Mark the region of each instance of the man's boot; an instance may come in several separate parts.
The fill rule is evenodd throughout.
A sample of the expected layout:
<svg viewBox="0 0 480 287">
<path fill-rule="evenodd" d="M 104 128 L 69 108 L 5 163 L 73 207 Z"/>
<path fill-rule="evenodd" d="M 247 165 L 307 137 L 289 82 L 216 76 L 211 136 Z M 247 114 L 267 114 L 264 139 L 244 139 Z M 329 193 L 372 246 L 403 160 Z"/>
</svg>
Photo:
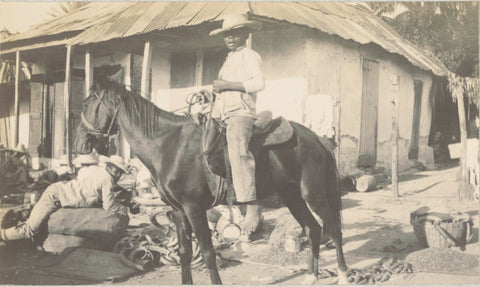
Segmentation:
<svg viewBox="0 0 480 287">
<path fill-rule="evenodd" d="M 260 230 L 262 225 L 262 206 L 258 200 L 256 200 L 246 203 L 246 211 L 245 218 L 242 223 L 242 231 L 243 235 L 242 238 L 248 241 L 250 239 L 250 235 L 255 232 Z"/>
</svg>

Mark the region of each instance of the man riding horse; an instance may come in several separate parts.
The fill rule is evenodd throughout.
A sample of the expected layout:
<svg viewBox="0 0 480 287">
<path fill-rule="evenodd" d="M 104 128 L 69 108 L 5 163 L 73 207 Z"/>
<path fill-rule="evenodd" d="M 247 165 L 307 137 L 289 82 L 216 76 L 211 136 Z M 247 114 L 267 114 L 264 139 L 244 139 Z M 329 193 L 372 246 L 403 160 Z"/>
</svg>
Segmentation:
<svg viewBox="0 0 480 287">
<path fill-rule="evenodd" d="M 223 22 L 222 28 L 214 30 L 210 33 L 210 36 L 220 35 L 224 37 L 225 44 L 230 51 L 219 73 L 219 79 L 213 82 L 213 91 L 218 93 L 213 109 L 212 116 L 223 121 L 226 126 L 226 136 L 228 147 L 228 156 L 230 161 L 232 176 L 237 202 L 247 204 L 245 219 L 242 225 L 242 231 L 247 237 L 259 227 L 261 219 L 261 206 L 257 200 L 255 182 L 255 163 L 253 155 L 249 150 L 249 143 L 251 138 L 256 117 L 256 100 L 257 92 L 263 90 L 265 85 L 260 66 L 261 58 L 257 53 L 246 45 L 250 32 L 258 31 L 262 26 L 260 22 L 249 21 L 245 14 L 227 15 Z"/>
<path fill-rule="evenodd" d="M 213 31 L 212 35 L 221 34 L 225 36 L 225 43 L 231 52 L 220 72 L 219 80 L 214 83 L 214 91 L 220 94 L 214 105 L 214 114 L 226 123 L 229 158 L 232 166 L 233 182 L 238 202 L 247 202 L 247 219 L 243 224 L 246 234 L 256 229 L 260 220 L 260 206 L 257 200 L 276 193 L 295 218 L 303 228 L 311 246 L 305 283 L 314 284 L 318 277 L 320 246 L 323 229 L 335 243 L 339 283 L 346 283 L 347 267 L 343 253 L 341 223 L 341 196 L 334 154 L 324 145 L 316 134 L 300 124 L 280 118 L 274 119 L 265 132 L 252 136 L 252 131 L 255 118 L 255 93 L 265 87 L 260 70 L 260 59 L 256 53 L 245 46 L 248 32 L 259 29 L 260 24 L 247 20 L 245 15 L 226 16 L 221 29 Z M 172 207 L 172 217 L 175 223 L 179 244 L 182 284 L 192 284 L 191 262 L 193 253 L 191 240 L 194 233 L 198 241 L 212 284 L 222 284 L 216 263 L 216 258 L 207 219 L 206 210 L 219 203 L 221 187 L 204 156 L 208 150 L 203 144 L 205 137 L 202 127 L 197 124 L 191 115 L 180 116 L 163 110 L 141 96 L 129 90 L 123 85 L 107 79 L 94 85 L 88 98 L 83 101 L 81 127 L 77 132 L 76 148 L 88 154 L 99 139 L 120 130 L 133 151 L 149 170 L 163 200 Z M 276 140 L 268 140 L 286 125 L 289 136 L 280 142 Z M 251 138 L 257 160 L 256 165 L 247 147 Z M 315 214 L 323 221 L 323 227 L 318 223 Z M 222 134 L 218 129 L 212 129 L 212 134 Z"/>
</svg>

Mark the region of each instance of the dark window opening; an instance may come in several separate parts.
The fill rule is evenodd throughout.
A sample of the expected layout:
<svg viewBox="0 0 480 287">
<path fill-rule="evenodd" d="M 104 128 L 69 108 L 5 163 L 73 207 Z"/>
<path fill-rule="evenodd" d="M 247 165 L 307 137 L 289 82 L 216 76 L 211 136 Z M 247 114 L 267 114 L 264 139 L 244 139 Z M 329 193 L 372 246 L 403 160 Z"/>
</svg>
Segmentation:
<svg viewBox="0 0 480 287">
<path fill-rule="evenodd" d="M 171 58 L 171 71 L 170 88 L 182 88 L 194 86 L 195 82 L 195 73 L 196 59 L 196 55 L 195 51 L 183 51 L 181 52 L 176 52 L 172 53 Z"/>
<path fill-rule="evenodd" d="M 211 85 L 214 80 L 218 79 L 218 74 L 226 58 L 228 51 L 224 47 L 220 48 L 216 48 L 207 50 L 204 51 L 204 56 L 202 85 Z"/>
<path fill-rule="evenodd" d="M 189 51 L 173 52 L 171 58 L 171 71 L 170 88 L 183 88 L 195 86 L 197 57 L 197 53 L 194 49 Z M 219 71 L 224 62 L 228 52 L 223 46 L 219 48 L 213 48 L 205 49 L 203 53 L 203 63 L 201 85 L 211 85 L 218 77 Z"/>
</svg>

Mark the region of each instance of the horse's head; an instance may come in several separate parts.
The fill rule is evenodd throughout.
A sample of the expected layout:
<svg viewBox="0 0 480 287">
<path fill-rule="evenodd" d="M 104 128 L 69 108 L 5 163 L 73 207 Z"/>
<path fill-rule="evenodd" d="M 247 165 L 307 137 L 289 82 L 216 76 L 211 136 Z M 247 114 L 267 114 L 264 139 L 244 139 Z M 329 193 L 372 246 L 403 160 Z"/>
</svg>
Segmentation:
<svg viewBox="0 0 480 287">
<path fill-rule="evenodd" d="M 115 101 L 116 100 L 108 95 L 112 92 L 99 88 L 97 84 L 92 89 L 89 97 L 84 100 L 81 113 L 81 122 L 76 130 L 75 145 L 77 152 L 81 154 L 91 153 L 93 148 L 95 148 L 99 154 L 107 155 L 108 151 L 108 136 L 112 135 L 118 132 L 118 126 L 116 122 L 116 116 L 119 104 Z"/>
</svg>

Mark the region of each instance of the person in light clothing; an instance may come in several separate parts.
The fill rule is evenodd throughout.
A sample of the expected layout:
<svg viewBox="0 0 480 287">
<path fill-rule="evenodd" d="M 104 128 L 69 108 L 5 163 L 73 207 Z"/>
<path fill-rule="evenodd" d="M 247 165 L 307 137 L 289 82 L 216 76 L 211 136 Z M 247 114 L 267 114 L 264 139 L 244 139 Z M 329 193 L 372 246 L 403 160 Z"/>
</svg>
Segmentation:
<svg viewBox="0 0 480 287">
<path fill-rule="evenodd" d="M 114 186 L 123 173 L 127 173 L 127 169 L 122 158 L 115 155 L 110 157 L 100 156 L 100 162 L 101 166 L 89 166 L 80 170 L 77 178 L 70 181 L 54 183 L 47 188 L 33 208 L 29 217 L 24 224 L 14 227 L 6 229 L 0 229 L 0 240 L 5 241 L 31 238 L 38 232 L 42 224 L 46 222 L 51 214 L 60 208 L 79 208 L 102 207 L 104 210 L 123 215 L 128 215 L 128 208 L 124 205 L 115 202 Z"/>
<path fill-rule="evenodd" d="M 230 51 L 219 73 L 218 80 L 213 81 L 213 91 L 218 94 L 213 107 L 212 116 L 223 120 L 226 125 L 226 134 L 228 146 L 228 151 L 232 172 L 232 176 L 237 202 L 247 204 L 247 209 L 242 229 L 247 236 L 258 228 L 261 218 L 261 206 L 256 198 L 255 177 L 255 162 L 252 154 L 248 149 L 249 143 L 256 118 L 256 101 L 257 93 L 265 88 L 264 79 L 261 70 L 261 58 L 257 53 L 246 45 L 249 33 L 257 31 L 262 27 L 261 22 L 249 21 L 245 14 L 227 15 L 223 20 L 222 28 L 214 30 L 210 33 L 211 36 L 220 35 L 224 37 L 224 43 Z"/>
</svg>

